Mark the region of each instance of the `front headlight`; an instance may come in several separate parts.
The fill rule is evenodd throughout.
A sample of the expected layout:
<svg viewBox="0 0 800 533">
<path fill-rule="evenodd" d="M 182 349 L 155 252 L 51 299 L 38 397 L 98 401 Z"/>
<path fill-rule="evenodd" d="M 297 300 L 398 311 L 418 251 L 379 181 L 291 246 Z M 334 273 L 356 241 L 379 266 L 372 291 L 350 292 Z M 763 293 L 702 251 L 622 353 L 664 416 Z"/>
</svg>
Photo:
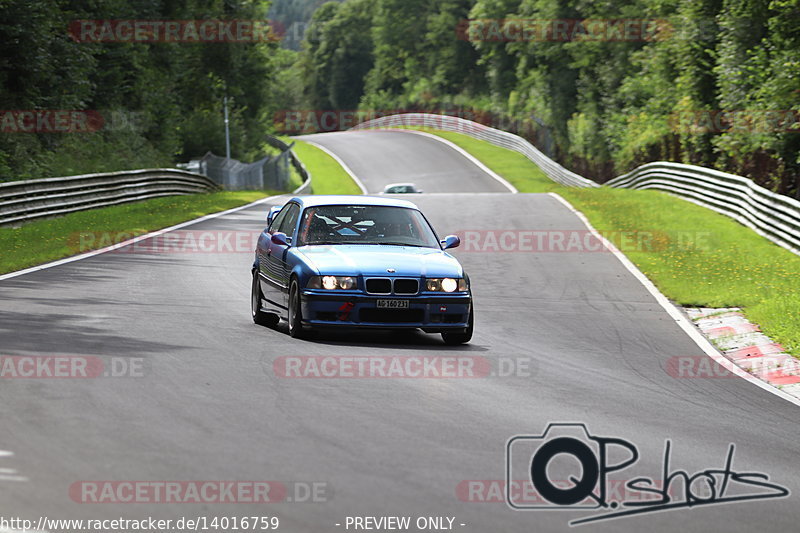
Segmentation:
<svg viewBox="0 0 800 533">
<path fill-rule="evenodd" d="M 468 285 L 466 280 L 462 278 L 458 279 L 450 278 L 434 278 L 427 280 L 426 285 L 427 290 L 433 292 L 443 292 L 450 293 L 458 291 L 461 292 L 466 292 L 468 289 Z"/>
<path fill-rule="evenodd" d="M 355 288 L 356 284 L 355 278 L 347 276 L 314 276 L 309 281 L 307 288 L 315 289 L 338 290 L 350 290 Z"/>
</svg>

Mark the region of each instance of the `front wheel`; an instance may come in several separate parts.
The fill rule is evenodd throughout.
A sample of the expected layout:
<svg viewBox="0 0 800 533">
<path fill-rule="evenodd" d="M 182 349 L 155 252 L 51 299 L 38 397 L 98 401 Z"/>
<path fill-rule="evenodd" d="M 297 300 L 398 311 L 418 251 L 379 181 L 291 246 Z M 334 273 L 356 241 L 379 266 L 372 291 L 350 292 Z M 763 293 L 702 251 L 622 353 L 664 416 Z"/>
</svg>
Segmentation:
<svg viewBox="0 0 800 533">
<path fill-rule="evenodd" d="M 304 333 L 302 322 L 302 313 L 299 286 L 296 280 L 293 280 L 290 287 L 288 307 L 288 317 L 289 333 L 292 338 L 302 338 Z"/>
<path fill-rule="evenodd" d="M 458 345 L 467 343 L 471 340 L 473 333 L 474 319 L 473 310 L 471 309 L 470 311 L 467 328 L 462 332 L 457 333 L 451 332 L 442 332 L 442 337 L 445 344 L 450 345 Z"/>
<path fill-rule="evenodd" d="M 263 298 L 258 277 L 259 275 L 258 270 L 254 270 L 251 291 L 251 313 L 254 323 L 268 327 L 273 327 L 277 325 L 280 319 L 278 315 L 263 312 L 261 309 L 262 300 Z"/>
</svg>

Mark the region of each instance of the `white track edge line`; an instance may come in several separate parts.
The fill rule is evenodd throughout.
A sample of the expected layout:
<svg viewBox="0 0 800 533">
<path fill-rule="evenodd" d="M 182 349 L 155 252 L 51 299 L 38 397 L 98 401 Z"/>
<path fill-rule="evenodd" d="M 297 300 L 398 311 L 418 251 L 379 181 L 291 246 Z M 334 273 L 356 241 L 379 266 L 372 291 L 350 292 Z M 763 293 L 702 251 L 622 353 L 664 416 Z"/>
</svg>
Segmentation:
<svg viewBox="0 0 800 533">
<path fill-rule="evenodd" d="M 575 208 L 566 200 L 557 193 L 549 192 L 548 194 L 564 205 L 579 218 L 595 237 L 599 239 L 615 256 L 632 275 L 636 278 L 664 309 L 698 346 L 703 352 L 728 371 L 785 400 L 800 407 L 800 399 L 790 395 L 771 385 L 749 374 L 722 355 L 680 310 L 670 302 L 650 280 L 612 243 L 603 237 L 591 224 L 586 216 Z"/>
<path fill-rule="evenodd" d="M 304 139 L 297 139 L 316 147 L 321 150 L 334 159 L 346 172 L 361 190 L 364 195 L 368 195 L 370 194 L 363 183 L 346 163 L 336 154 L 324 146 L 316 142 Z"/>
<path fill-rule="evenodd" d="M 389 131 L 409 133 L 427 137 L 443 143 L 459 153 L 475 165 L 492 178 L 500 183 L 508 189 L 512 193 L 517 194 L 519 192 L 512 184 L 489 168 L 474 156 L 454 143 L 437 135 L 431 133 L 414 130 L 398 128 L 381 128 L 379 129 L 372 129 L 372 131 Z M 370 130 L 361 130 L 365 132 Z"/>
<path fill-rule="evenodd" d="M 290 193 L 280 195 L 276 195 L 261 199 L 251 203 L 224 211 L 211 214 L 172 226 L 141 235 L 136 237 L 107 247 L 32 267 L 22 270 L 0 275 L 0 281 L 47 269 L 103 254 L 145 240 L 185 227 L 207 220 L 212 219 L 243 210 L 261 204 L 266 203 L 276 198 L 290 194 Z"/>
</svg>

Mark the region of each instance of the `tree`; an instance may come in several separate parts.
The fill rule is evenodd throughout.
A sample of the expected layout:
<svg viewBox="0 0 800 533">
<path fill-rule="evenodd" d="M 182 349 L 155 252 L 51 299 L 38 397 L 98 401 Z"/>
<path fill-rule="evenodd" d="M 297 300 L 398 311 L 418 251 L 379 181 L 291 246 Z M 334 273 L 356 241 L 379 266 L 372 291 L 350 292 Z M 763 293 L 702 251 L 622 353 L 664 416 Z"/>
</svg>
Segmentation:
<svg viewBox="0 0 800 533">
<path fill-rule="evenodd" d="M 318 45 L 314 48 L 308 47 L 314 52 L 309 59 L 315 67 L 317 89 L 312 104 L 316 109 L 356 109 L 363 94 L 366 76 L 373 66 L 373 42 L 370 30 L 372 23 L 371 0 L 351 0 L 337 8 L 331 18 L 321 25 Z"/>
</svg>

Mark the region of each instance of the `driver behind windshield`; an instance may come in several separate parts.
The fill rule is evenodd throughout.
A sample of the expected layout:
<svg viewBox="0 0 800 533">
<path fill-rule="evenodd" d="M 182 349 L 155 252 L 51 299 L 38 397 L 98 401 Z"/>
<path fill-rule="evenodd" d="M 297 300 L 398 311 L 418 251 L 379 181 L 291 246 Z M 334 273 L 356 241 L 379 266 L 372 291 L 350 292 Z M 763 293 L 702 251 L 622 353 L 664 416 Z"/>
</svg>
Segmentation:
<svg viewBox="0 0 800 533">
<path fill-rule="evenodd" d="M 301 225 L 299 245 L 373 244 L 440 248 L 436 235 L 420 212 L 414 209 L 386 206 L 322 206 L 306 208 Z"/>
</svg>

